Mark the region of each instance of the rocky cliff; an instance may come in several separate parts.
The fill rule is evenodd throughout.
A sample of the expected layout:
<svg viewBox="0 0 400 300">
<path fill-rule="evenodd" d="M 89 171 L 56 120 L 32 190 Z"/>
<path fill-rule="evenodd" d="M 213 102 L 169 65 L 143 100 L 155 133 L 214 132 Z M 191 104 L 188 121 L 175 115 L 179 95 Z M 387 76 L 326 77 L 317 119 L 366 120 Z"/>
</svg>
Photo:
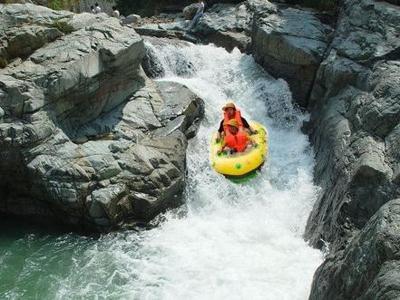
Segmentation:
<svg viewBox="0 0 400 300">
<path fill-rule="evenodd" d="M 343 1 L 334 37 L 324 60 L 319 67 L 311 95 L 309 105 L 311 113 L 311 139 L 314 145 L 316 156 L 315 180 L 323 189 L 309 219 L 305 235 L 313 245 L 320 246 L 324 243 L 329 243 L 331 254 L 325 263 L 320 267 L 315 276 L 311 299 L 397 299 L 400 295 L 397 289 L 399 274 L 395 264 L 398 264 L 397 245 L 389 231 L 399 226 L 396 205 L 396 201 L 382 208 L 384 204 L 400 195 L 400 50 L 400 7 L 384 2 L 377 2 L 368 0 L 354 1 Z"/>
<path fill-rule="evenodd" d="M 310 299 L 316 300 L 325 299 L 399 299 L 400 295 L 400 282 L 399 278 L 400 268 L 400 233 L 399 229 L 400 219 L 400 199 L 395 199 L 390 201 L 380 208 L 376 214 L 366 223 L 361 232 L 354 236 L 347 247 L 340 251 L 335 251 L 328 256 L 322 266 L 318 268 L 314 278 Z"/>
<path fill-rule="evenodd" d="M 105 15 L 75 14 L 62 11 L 56 12 L 44 7 L 26 4 L 0 5 L 0 31 L 2 43 L 0 50 L 0 60 L 4 69 L 0 69 L 0 110 L 1 114 L 0 133 L 0 212 L 38 219 L 107 230 L 127 222 L 147 221 L 164 209 L 180 204 L 185 177 L 186 130 L 203 115 L 203 102 L 184 86 L 167 82 L 155 83 L 148 79 L 140 67 L 145 52 L 142 38 L 132 29 L 120 25 L 118 21 Z"/>
<path fill-rule="evenodd" d="M 289 7 L 284 7 L 278 8 L 275 4 L 261 9 L 258 4 L 255 8 L 256 11 L 253 23 L 252 38 L 252 51 L 257 61 L 272 75 L 279 78 L 283 78 L 289 83 L 295 102 L 303 107 L 307 107 L 309 97 L 311 92 L 318 67 L 323 59 L 328 46 L 332 29 L 329 25 L 323 23 L 315 12 Z"/>
<path fill-rule="evenodd" d="M 304 129 L 309 131 L 316 155 L 315 180 L 322 190 L 309 218 L 305 236 L 313 246 L 329 249 L 329 256 L 315 274 L 310 299 L 399 299 L 398 245 L 396 229 L 400 226 L 398 219 L 398 198 L 400 194 L 400 66 L 400 7 L 384 1 L 361 0 L 342 1 L 337 22 L 333 29 L 323 22 L 317 13 L 299 8 L 271 7 L 259 11 L 253 21 L 252 48 L 256 59 L 273 75 L 283 77 L 289 82 L 295 101 L 311 112 L 311 117 Z"/>
<path fill-rule="evenodd" d="M 202 113 L 202 102 L 186 88 L 177 84 L 153 82 L 142 72 L 140 62 L 151 77 L 158 77 L 164 70 L 134 30 L 121 27 L 118 22 L 105 16 L 77 15 L 29 6 L 0 6 L 0 33 L 4 42 L 0 47 L 0 151 L 0 212 L 57 219 L 64 223 L 111 227 L 130 220 L 148 220 L 164 208 L 177 205 L 184 183 L 186 136 L 191 136 Z M 235 47 L 252 52 L 256 60 L 269 72 L 288 81 L 296 102 L 311 113 L 310 121 L 304 126 L 314 146 L 316 160 L 315 180 L 322 190 L 308 221 L 305 236 L 313 246 L 330 250 L 327 259 L 316 272 L 310 299 L 397 299 L 399 295 L 399 274 L 398 237 L 400 181 L 400 9 L 396 1 L 342 0 L 336 22 L 326 22 L 326 18 L 316 11 L 260 0 L 248 0 L 237 5 L 232 4 L 214 5 L 193 30 L 194 37 L 184 35 L 185 22 L 178 18 L 173 23 L 142 25 L 138 30 L 142 34 L 213 42 L 230 50 Z M 186 67 L 190 71 L 190 62 L 182 62 Z"/>
<path fill-rule="evenodd" d="M 236 48 L 244 52 L 253 54 L 256 61 L 275 77 L 285 79 L 290 85 L 294 100 L 301 107 L 306 108 L 319 66 L 323 59 L 331 39 L 333 30 L 331 24 L 323 23 L 329 18 L 314 11 L 291 7 L 287 5 L 261 0 L 247 0 L 238 4 L 226 3 L 218 3 L 209 8 L 193 29 L 188 32 L 189 21 L 185 21 L 179 14 L 170 22 L 161 22 L 154 24 L 143 24 L 135 28 L 140 34 L 161 37 L 177 38 L 200 43 L 213 43 L 230 51 Z"/>
<path fill-rule="evenodd" d="M 315 177 L 318 183 L 326 188 L 311 217 L 308 228 L 309 236 L 314 244 L 321 238 L 329 242 L 336 241 L 355 229 L 361 229 L 374 213 L 385 203 L 398 195 L 399 166 L 398 145 L 398 128 L 400 117 L 400 91 L 399 87 L 400 73 L 400 40 L 398 36 L 400 29 L 400 8 L 384 2 L 364 1 L 346 1 L 342 9 L 335 35 L 326 58 L 320 66 L 310 101 L 312 129 L 311 136 L 315 146 L 317 162 Z"/>
</svg>

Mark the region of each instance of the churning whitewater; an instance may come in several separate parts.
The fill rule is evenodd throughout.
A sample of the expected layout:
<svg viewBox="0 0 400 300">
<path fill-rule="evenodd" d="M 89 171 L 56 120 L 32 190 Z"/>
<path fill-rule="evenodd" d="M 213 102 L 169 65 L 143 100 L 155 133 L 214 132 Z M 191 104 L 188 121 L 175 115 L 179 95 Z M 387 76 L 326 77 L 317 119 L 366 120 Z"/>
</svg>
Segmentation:
<svg viewBox="0 0 400 300">
<path fill-rule="evenodd" d="M 252 57 L 235 50 L 231 53 L 211 45 L 206 46 L 190 45 L 152 45 L 147 42 L 165 69 L 165 77 L 158 79 L 178 82 L 184 84 L 201 97 L 205 102 L 205 118 L 196 137 L 190 141 L 188 151 L 188 173 L 184 207 L 169 212 L 162 216 L 160 224 L 153 229 L 139 232 L 131 231 L 109 234 L 97 239 L 68 235 L 55 238 L 46 237 L 37 245 L 32 246 L 33 252 L 28 255 L 23 266 L 18 285 L 29 282 L 39 289 L 41 298 L 74 299 L 78 298 L 101 299 L 304 299 L 308 297 L 313 273 L 322 260 L 321 253 L 309 247 L 302 237 L 307 217 L 317 196 L 318 189 L 312 183 L 313 156 L 307 137 L 299 130 L 306 116 L 292 106 L 290 91 L 285 81 L 273 79 L 255 63 Z M 259 176 L 244 185 L 233 184 L 212 170 L 209 163 L 209 145 L 212 132 L 216 130 L 222 115 L 221 107 L 228 99 L 233 99 L 240 108 L 245 118 L 263 123 L 269 129 L 270 147 L 269 159 Z M 40 265 L 41 280 L 28 273 L 31 266 Z M 18 241 L 21 245 L 29 242 L 26 237 Z M 19 295 L 18 287 L 8 295 Z M 45 261 L 40 262 L 41 255 L 46 257 Z"/>
</svg>

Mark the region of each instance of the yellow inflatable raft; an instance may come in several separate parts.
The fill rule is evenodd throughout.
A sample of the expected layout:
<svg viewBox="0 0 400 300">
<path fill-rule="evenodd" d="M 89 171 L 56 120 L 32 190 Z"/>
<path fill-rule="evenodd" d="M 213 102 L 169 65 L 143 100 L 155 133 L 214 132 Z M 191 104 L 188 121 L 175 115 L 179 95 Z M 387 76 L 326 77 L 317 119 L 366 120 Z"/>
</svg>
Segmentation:
<svg viewBox="0 0 400 300">
<path fill-rule="evenodd" d="M 254 144 L 254 146 L 244 152 L 232 154 L 232 155 L 224 153 L 226 152 L 219 153 L 222 147 L 222 142 L 217 140 L 217 133 L 214 134 L 212 138 L 210 156 L 211 164 L 215 171 L 226 176 L 242 176 L 252 172 L 252 171 L 256 170 L 263 164 L 267 157 L 268 151 L 268 134 L 266 128 L 257 122 L 250 122 L 250 126 L 258 133 L 250 136 L 250 137 Z"/>
</svg>

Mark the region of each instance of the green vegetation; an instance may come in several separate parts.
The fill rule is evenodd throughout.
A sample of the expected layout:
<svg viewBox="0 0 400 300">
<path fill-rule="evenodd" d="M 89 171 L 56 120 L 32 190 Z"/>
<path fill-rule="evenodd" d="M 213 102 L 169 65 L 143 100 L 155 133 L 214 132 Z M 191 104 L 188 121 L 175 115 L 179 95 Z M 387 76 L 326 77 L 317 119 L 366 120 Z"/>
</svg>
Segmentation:
<svg viewBox="0 0 400 300">
<path fill-rule="evenodd" d="M 2 57 L 0 57 L 0 68 L 3 68 L 7 66 L 8 62 L 7 62 L 6 58 Z"/>
<path fill-rule="evenodd" d="M 48 3 L 48 7 L 55 10 L 69 10 L 76 5 L 79 5 L 79 0 L 49 0 Z"/>
<path fill-rule="evenodd" d="M 47 6 L 52 9 L 57 10 L 69 10 L 73 7 L 77 5 L 79 5 L 80 0 L 48 0 L 47 2 Z M 0 3 L 10 4 L 13 3 L 21 3 L 21 1 L 17 0 L 0 0 Z"/>
<path fill-rule="evenodd" d="M 70 25 L 67 23 L 63 21 L 55 21 L 51 26 L 58 29 L 60 31 L 65 34 L 69 34 L 73 32 L 74 30 L 74 28 Z"/>
</svg>

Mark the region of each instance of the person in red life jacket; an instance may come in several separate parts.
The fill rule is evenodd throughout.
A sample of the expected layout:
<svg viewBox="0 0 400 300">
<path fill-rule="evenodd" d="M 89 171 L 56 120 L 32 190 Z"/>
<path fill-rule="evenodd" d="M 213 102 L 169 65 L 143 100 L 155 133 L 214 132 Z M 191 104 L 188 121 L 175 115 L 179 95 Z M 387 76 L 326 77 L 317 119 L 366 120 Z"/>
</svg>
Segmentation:
<svg viewBox="0 0 400 300">
<path fill-rule="evenodd" d="M 244 152 L 247 148 L 247 146 L 251 145 L 251 141 L 248 134 L 244 129 L 240 127 L 236 119 L 232 119 L 227 122 L 226 128 L 227 128 L 225 133 L 222 151 L 228 151 L 232 153 L 239 152 Z"/>
<path fill-rule="evenodd" d="M 243 129 L 247 131 L 248 133 L 253 134 L 257 133 L 256 131 L 252 130 L 252 129 L 246 119 L 241 116 L 241 114 L 240 110 L 238 110 L 233 102 L 228 102 L 223 108 L 224 114 L 224 118 L 220 123 L 219 129 L 218 132 L 218 139 L 221 139 L 224 135 L 226 131 L 227 127 L 227 122 L 232 119 L 235 119 L 238 123 L 239 129 Z"/>
</svg>

